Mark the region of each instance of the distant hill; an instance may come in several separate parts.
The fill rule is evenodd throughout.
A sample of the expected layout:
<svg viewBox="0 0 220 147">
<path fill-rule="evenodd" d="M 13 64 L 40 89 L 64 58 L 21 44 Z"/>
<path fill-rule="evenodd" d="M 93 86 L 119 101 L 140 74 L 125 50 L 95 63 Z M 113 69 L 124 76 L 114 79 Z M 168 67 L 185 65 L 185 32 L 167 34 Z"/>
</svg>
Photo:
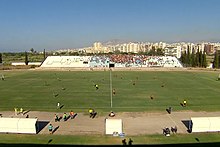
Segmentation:
<svg viewBox="0 0 220 147">
<path fill-rule="evenodd" d="M 114 39 L 107 41 L 101 43 L 105 46 L 112 45 L 122 44 L 131 42 L 133 41 L 119 39 Z"/>
</svg>

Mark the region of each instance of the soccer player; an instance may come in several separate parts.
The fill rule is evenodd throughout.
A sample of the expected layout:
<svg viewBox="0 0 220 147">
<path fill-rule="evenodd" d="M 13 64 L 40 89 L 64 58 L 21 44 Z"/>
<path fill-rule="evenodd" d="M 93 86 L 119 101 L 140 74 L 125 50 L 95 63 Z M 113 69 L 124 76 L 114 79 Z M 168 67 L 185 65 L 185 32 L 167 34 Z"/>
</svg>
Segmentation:
<svg viewBox="0 0 220 147">
<path fill-rule="evenodd" d="M 74 113 L 71 109 L 70 116 L 72 120 L 74 117 Z"/>
<path fill-rule="evenodd" d="M 23 108 L 20 108 L 20 114 L 24 115 L 23 114 Z"/>
<path fill-rule="evenodd" d="M 15 114 L 16 116 L 18 113 L 18 109 L 16 108 L 14 108 Z"/>
<path fill-rule="evenodd" d="M 63 115 L 63 121 L 66 121 L 67 119 L 67 114 L 65 112 Z"/>
<path fill-rule="evenodd" d="M 90 118 L 94 115 L 94 110 L 90 108 L 89 110 Z"/>
<path fill-rule="evenodd" d="M 5 80 L 5 78 L 3 74 L 2 73 L 1 80 Z"/>
<path fill-rule="evenodd" d="M 57 109 L 60 109 L 60 103 L 58 101 L 57 105 Z"/>
<path fill-rule="evenodd" d="M 97 91 L 99 88 L 98 84 L 95 84 L 95 87 Z"/>
<path fill-rule="evenodd" d="M 186 100 L 183 101 L 183 106 L 186 106 L 187 104 Z"/>
<path fill-rule="evenodd" d="M 96 114 L 97 116 L 97 112 L 95 112 L 95 110 L 90 108 L 89 110 L 90 116 L 90 118 L 95 118 Z"/>
<path fill-rule="evenodd" d="M 115 89 L 114 88 L 112 92 L 114 96 L 116 93 Z"/>
<path fill-rule="evenodd" d="M 55 122 L 59 121 L 58 115 L 56 113 L 54 117 L 55 121 Z"/>
<path fill-rule="evenodd" d="M 53 132 L 53 127 L 51 123 L 48 127 L 48 129 L 51 135 Z"/>
<path fill-rule="evenodd" d="M 136 85 L 136 83 L 137 82 L 133 81 L 133 85 Z"/>
</svg>

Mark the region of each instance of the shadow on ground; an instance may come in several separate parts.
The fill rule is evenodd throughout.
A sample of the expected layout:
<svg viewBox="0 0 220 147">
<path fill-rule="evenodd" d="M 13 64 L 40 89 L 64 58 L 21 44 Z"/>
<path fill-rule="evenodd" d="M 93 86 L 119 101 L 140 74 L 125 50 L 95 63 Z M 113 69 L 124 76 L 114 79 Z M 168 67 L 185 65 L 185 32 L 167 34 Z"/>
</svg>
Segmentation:
<svg viewBox="0 0 220 147">
<path fill-rule="evenodd" d="M 36 123 L 37 129 L 37 134 L 46 126 L 48 126 L 46 125 L 50 122 L 48 121 L 37 121 L 37 125 Z"/>
<path fill-rule="evenodd" d="M 192 120 L 181 120 L 183 124 L 184 124 L 186 128 L 188 133 L 191 133 L 191 129 L 189 125 L 191 121 Z"/>
<path fill-rule="evenodd" d="M 220 145 L 219 141 L 214 143 L 197 143 L 181 144 L 152 144 L 154 145 L 150 144 L 141 144 L 135 145 L 135 144 L 131 146 L 145 146 L 150 147 L 148 146 L 158 147 L 156 146 L 161 147 L 159 146 L 166 147 L 171 147 L 175 146 L 182 147 L 205 147 L 209 146 L 214 147 L 219 147 Z M 53 145 L 55 144 L 49 144 L 53 142 L 52 138 L 47 144 L 0 144 L 0 146 L 20 146 L 24 147 L 31 146 L 29 147 L 38 146 L 42 147 L 47 146 L 104 146 L 108 147 L 113 146 L 122 146 L 122 144 L 120 145 L 73 145 L 75 144 L 71 145 L 65 145 L 59 144 Z"/>
</svg>

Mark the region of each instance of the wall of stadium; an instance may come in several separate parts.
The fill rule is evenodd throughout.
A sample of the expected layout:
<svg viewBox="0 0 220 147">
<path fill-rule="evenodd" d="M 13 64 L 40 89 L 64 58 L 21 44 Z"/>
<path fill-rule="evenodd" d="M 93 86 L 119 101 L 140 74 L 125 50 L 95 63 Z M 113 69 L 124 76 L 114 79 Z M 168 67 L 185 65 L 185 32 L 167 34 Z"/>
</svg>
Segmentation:
<svg viewBox="0 0 220 147">
<path fill-rule="evenodd" d="M 88 64 L 90 56 L 48 56 L 44 62 L 42 63 L 41 67 L 89 67 L 89 64 Z"/>
<path fill-rule="evenodd" d="M 41 67 L 46 68 L 54 68 L 77 67 L 84 68 L 89 67 L 87 68 L 102 67 L 106 68 L 111 67 L 117 67 L 121 68 L 126 67 L 183 67 L 179 61 L 176 57 L 166 56 L 149 56 L 142 58 L 143 57 L 136 55 L 138 56 L 133 56 L 126 61 L 121 61 L 121 60 L 113 62 L 114 59 L 111 59 L 111 57 L 103 56 L 48 56 L 44 62 L 42 63 Z M 110 64 L 112 65 L 114 66 L 110 66 Z"/>
</svg>

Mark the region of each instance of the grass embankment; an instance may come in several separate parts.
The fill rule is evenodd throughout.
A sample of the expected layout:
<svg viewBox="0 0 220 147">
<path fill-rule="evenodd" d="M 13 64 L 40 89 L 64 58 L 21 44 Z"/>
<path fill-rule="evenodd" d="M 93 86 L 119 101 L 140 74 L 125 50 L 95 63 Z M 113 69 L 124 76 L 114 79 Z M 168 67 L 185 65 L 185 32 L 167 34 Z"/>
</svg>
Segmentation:
<svg viewBox="0 0 220 147">
<path fill-rule="evenodd" d="M 86 145 L 121 145 L 122 143 L 122 139 L 126 139 L 128 143 L 128 141 L 130 137 L 133 141 L 133 145 L 148 144 L 146 145 L 159 144 L 194 144 L 209 143 L 220 142 L 220 134 L 216 133 L 198 133 L 194 134 L 185 134 L 171 135 L 170 137 L 166 137 L 162 135 L 156 135 L 134 136 L 126 136 L 122 138 L 121 137 L 105 136 L 94 136 L 96 135 L 91 136 L 87 135 L 87 136 L 55 135 L 39 135 L 9 134 L 0 134 L 0 144 L 8 144 L 6 143 L 15 144 L 65 144 Z"/>
</svg>

